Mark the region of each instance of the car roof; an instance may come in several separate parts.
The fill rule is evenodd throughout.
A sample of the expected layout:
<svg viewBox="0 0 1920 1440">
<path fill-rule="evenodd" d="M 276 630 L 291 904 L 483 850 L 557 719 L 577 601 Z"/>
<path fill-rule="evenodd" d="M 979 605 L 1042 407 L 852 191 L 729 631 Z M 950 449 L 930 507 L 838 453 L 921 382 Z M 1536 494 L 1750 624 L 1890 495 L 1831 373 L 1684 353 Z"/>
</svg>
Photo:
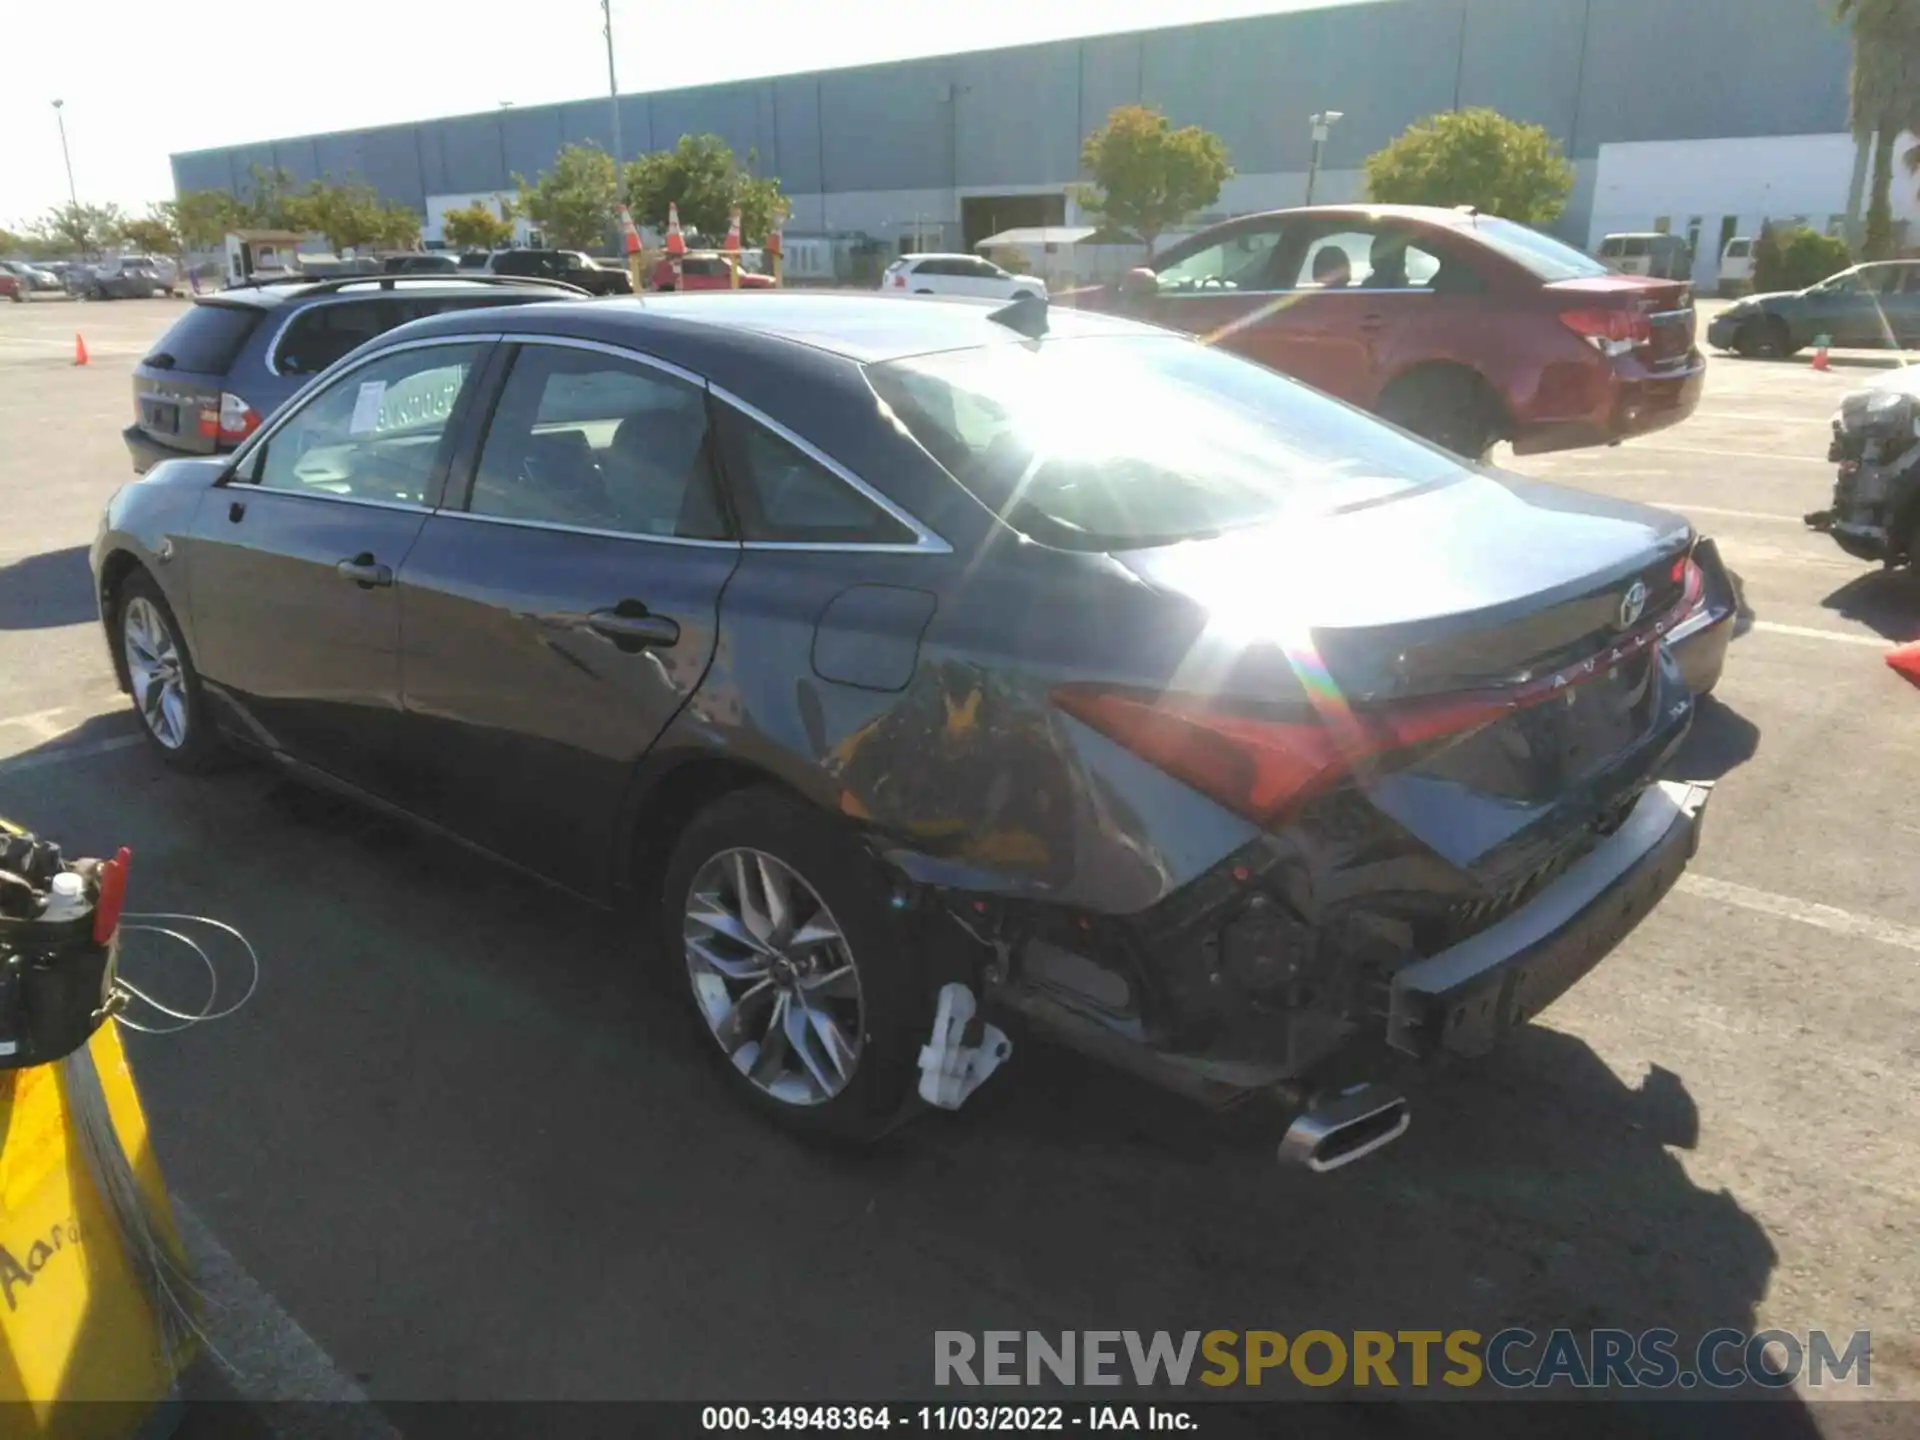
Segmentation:
<svg viewBox="0 0 1920 1440">
<path fill-rule="evenodd" d="M 900 262 L 909 264 L 924 260 L 934 259 L 943 260 L 957 259 L 974 260 L 981 258 L 964 252 L 917 252 L 913 254 L 901 257 Z"/>
<path fill-rule="evenodd" d="M 452 311 L 404 326 L 409 337 L 474 331 L 547 333 L 628 345 L 647 338 L 727 341 L 729 349 L 760 346 L 771 354 L 784 341 L 869 364 L 919 354 L 1005 343 L 1033 343 L 1012 329 L 989 318 L 1007 301 L 892 297 L 860 292 L 757 290 L 671 294 L 521 305 L 506 309 Z M 1054 305 L 1049 314 L 1049 337 L 1165 336 L 1168 332 L 1128 320 Z"/>
</svg>

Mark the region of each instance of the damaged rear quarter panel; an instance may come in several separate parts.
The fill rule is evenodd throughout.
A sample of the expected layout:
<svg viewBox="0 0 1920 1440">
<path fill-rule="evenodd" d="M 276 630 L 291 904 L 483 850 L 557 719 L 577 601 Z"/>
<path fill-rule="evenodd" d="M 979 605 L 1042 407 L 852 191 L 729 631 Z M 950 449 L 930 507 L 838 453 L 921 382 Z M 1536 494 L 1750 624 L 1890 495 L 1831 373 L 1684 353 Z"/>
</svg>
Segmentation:
<svg viewBox="0 0 1920 1440">
<path fill-rule="evenodd" d="M 723 597 L 719 642 L 707 679 L 676 725 L 669 744 L 728 752 L 867 828 L 892 864 L 916 881 L 971 893 L 1043 900 L 1110 915 L 1145 910 L 1256 837 L 1253 827 L 1056 709 L 1048 697 L 1055 685 L 1091 678 L 1151 683 L 1171 673 L 1157 653 L 1193 640 L 1178 629 L 1191 621 L 1103 556 L 1046 551 L 1000 535 L 978 556 L 748 550 Z M 930 596 L 932 613 L 915 648 L 913 593 Z M 894 689 L 906 648 L 914 652 L 909 678 Z"/>
</svg>

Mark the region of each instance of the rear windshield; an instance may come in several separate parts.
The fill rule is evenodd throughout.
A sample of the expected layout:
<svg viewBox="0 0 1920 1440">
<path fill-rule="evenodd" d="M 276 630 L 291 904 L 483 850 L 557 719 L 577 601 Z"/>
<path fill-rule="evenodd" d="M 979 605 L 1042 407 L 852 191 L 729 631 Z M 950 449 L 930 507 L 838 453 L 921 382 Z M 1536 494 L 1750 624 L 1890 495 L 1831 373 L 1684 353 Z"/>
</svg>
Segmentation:
<svg viewBox="0 0 1920 1440">
<path fill-rule="evenodd" d="M 170 327 L 142 363 L 185 372 L 225 375 L 265 312 L 256 307 L 205 302 L 195 304 Z"/>
<path fill-rule="evenodd" d="M 1605 276 L 1611 273 L 1607 266 L 1576 249 L 1531 228 L 1501 218 L 1480 216 L 1464 230 L 1545 282 Z"/>
<path fill-rule="evenodd" d="M 1751 242 L 1745 239 L 1737 239 L 1729 243 L 1726 252 L 1727 258 L 1745 258 L 1750 254 Z"/>
<path fill-rule="evenodd" d="M 1136 548 L 1207 536 L 1297 511 L 1323 511 L 1457 476 L 1459 461 L 1356 410 L 1254 363 L 1175 337 L 1119 337 L 1000 345 L 893 361 L 868 368 L 870 384 L 910 431 L 967 489 L 1015 527 L 1045 543 L 1080 550 Z"/>
</svg>

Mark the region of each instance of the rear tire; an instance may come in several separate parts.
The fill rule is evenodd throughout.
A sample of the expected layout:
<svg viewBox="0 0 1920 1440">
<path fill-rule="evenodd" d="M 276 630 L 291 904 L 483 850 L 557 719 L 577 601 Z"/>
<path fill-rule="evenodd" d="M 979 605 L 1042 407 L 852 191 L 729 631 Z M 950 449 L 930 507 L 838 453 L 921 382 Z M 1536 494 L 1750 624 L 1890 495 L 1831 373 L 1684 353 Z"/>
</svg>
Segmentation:
<svg viewBox="0 0 1920 1440">
<path fill-rule="evenodd" d="M 918 955 L 879 868 L 844 828 L 772 787 L 757 787 L 725 794 L 697 815 L 678 839 L 662 881 L 657 940 L 664 973 L 684 998 L 698 1039 L 735 1093 L 752 1108 L 802 1136 L 868 1144 L 901 1123 L 916 1084 L 918 1051 L 932 1025 L 933 1006 L 922 1004 Z"/>
<path fill-rule="evenodd" d="M 211 720 L 204 689 L 176 618 L 157 583 L 145 571 L 137 571 L 123 581 L 116 596 L 114 636 L 117 649 L 127 669 L 137 719 L 149 747 L 168 765 L 186 773 L 203 773 L 216 767 L 226 756 Z"/>
<path fill-rule="evenodd" d="M 1378 410 L 1382 417 L 1474 463 L 1483 463 L 1505 430 L 1497 402 L 1478 375 L 1462 369 L 1448 368 L 1416 372 L 1393 383 L 1383 396 Z"/>
</svg>

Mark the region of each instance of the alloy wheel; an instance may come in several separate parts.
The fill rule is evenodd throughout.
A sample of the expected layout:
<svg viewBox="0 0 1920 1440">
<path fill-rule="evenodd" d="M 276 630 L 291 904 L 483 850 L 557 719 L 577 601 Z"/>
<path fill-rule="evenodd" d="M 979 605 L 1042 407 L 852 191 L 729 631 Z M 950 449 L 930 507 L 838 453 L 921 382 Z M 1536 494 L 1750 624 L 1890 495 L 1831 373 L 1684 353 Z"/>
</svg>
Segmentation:
<svg viewBox="0 0 1920 1440">
<path fill-rule="evenodd" d="M 686 960 L 695 999 L 713 1034 L 740 1073 L 769 1098 L 794 1106 L 822 1105 L 844 1091 L 859 1063 L 865 1026 L 861 985 L 850 947 L 832 913 L 807 881 L 782 860 L 758 850 L 737 847 L 712 856 L 696 873 L 686 900 L 683 931 Z"/>
<path fill-rule="evenodd" d="M 187 742 L 189 721 L 185 675 L 180 647 L 169 625 L 153 602 L 141 595 L 128 600 L 122 619 L 122 640 L 134 702 L 143 722 L 159 745 L 170 751 L 178 750 Z"/>
</svg>

